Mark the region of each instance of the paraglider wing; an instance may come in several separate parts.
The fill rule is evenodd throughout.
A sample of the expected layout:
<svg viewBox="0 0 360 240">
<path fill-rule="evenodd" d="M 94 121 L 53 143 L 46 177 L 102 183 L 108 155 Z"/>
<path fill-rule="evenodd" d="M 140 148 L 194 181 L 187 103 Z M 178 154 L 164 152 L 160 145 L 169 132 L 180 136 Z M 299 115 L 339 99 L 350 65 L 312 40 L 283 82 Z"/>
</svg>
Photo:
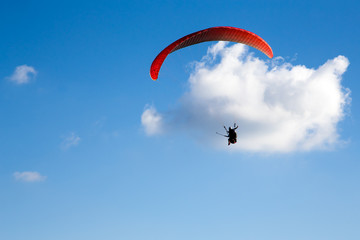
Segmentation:
<svg viewBox="0 0 360 240">
<path fill-rule="evenodd" d="M 171 44 L 161 51 L 152 63 L 150 71 L 150 75 L 153 80 L 157 80 L 161 66 L 168 55 L 173 52 L 180 49 L 196 44 L 208 41 L 228 41 L 242 43 L 258 49 L 270 58 L 274 56 L 271 47 L 261 38 L 255 34 L 246 30 L 238 28 L 232 27 L 213 27 L 211 28 L 205 29 L 188 35 L 181 38 Z"/>
</svg>

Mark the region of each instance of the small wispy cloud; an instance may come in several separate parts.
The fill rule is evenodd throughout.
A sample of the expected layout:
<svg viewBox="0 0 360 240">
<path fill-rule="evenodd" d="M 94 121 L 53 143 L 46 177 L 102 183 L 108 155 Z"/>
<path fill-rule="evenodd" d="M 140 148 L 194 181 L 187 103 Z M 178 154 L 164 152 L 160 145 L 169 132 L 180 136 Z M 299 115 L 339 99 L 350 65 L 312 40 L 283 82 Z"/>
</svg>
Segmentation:
<svg viewBox="0 0 360 240">
<path fill-rule="evenodd" d="M 155 108 L 151 106 L 146 106 L 144 111 L 141 117 L 141 122 L 147 135 L 155 135 L 161 133 L 162 127 L 162 118 L 161 114 L 159 114 Z"/>
<path fill-rule="evenodd" d="M 67 135 L 63 137 L 63 140 L 60 147 L 64 150 L 66 150 L 70 148 L 70 147 L 77 146 L 79 143 L 81 139 L 80 137 L 73 132 L 72 132 Z"/>
<path fill-rule="evenodd" d="M 47 177 L 45 176 L 43 176 L 39 173 L 37 172 L 25 171 L 23 172 L 16 172 L 13 174 L 14 178 L 18 181 L 27 182 L 40 182 L 46 180 Z"/>
<path fill-rule="evenodd" d="M 13 73 L 8 79 L 13 82 L 19 85 L 29 83 L 30 79 L 36 76 L 37 72 L 32 66 L 29 66 L 25 64 L 26 65 L 17 66 Z"/>
</svg>

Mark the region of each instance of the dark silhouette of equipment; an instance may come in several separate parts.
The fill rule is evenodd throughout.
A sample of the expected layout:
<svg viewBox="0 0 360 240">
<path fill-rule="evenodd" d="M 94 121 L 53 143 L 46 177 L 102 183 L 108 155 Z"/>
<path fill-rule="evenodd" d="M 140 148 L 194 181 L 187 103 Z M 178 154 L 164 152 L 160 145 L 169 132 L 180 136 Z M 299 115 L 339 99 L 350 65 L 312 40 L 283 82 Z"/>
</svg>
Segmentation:
<svg viewBox="0 0 360 240">
<path fill-rule="evenodd" d="M 238 126 L 237 127 L 235 122 L 234 124 L 234 128 L 229 127 L 228 130 L 224 125 L 225 132 L 226 130 L 227 135 L 221 134 L 220 133 L 216 132 L 217 134 L 228 138 L 228 145 L 233 144 L 235 144 L 237 141 L 237 134 L 235 130 L 239 127 Z"/>
</svg>

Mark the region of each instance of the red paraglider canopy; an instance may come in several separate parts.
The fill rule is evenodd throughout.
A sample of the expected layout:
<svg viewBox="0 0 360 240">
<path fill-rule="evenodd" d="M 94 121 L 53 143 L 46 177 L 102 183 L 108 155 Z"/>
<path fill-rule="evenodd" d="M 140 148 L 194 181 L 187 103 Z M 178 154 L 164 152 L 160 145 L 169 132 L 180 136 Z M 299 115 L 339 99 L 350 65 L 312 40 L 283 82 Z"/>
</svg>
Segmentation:
<svg viewBox="0 0 360 240">
<path fill-rule="evenodd" d="M 228 41 L 242 43 L 258 49 L 270 58 L 274 56 L 271 47 L 261 38 L 257 35 L 253 33 L 243 29 L 232 27 L 214 27 L 198 31 L 183 37 L 177 40 L 171 44 L 161 51 L 152 63 L 150 71 L 150 75 L 153 80 L 157 80 L 160 69 L 164 61 L 169 54 L 173 52 L 182 48 L 203 42 L 210 41 Z"/>
</svg>

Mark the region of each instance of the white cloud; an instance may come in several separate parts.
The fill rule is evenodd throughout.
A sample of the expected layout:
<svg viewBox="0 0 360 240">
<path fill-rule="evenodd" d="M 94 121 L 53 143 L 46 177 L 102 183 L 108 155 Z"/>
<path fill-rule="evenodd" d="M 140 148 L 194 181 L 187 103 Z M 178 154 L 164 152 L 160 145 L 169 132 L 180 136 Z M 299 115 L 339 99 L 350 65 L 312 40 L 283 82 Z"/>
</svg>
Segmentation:
<svg viewBox="0 0 360 240">
<path fill-rule="evenodd" d="M 154 135 L 162 133 L 162 117 L 157 111 L 154 107 L 150 106 L 146 106 L 144 111 L 141 117 L 141 122 L 144 127 L 145 131 L 147 135 Z"/>
<path fill-rule="evenodd" d="M 232 145 L 232 149 L 249 151 L 276 152 L 305 151 L 315 149 L 326 149 L 339 142 L 339 136 L 337 130 L 337 124 L 343 119 L 345 109 L 350 101 L 350 90 L 342 88 L 341 81 L 342 74 L 347 70 L 349 63 L 347 57 L 341 56 L 329 60 L 317 69 L 309 68 L 303 65 L 293 65 L 280 58 L 269 61 L 261 60 L 248 53 L 246 45 L 238 44 L 227 47 L 225 42 L 220 42 L 208 49 L 208 54 L 199 62 L 195 63 L 195 68 L 189 79 L 189 89 L 179 100 L 179 107 L 170 110 L 165 114 L 156 113 L 156 110 L 146 109 L 142 117 L 142 123 L 146 128 L 157 129 L 160 122 L 167 129 L 173 131 L 179 129 L 204 142 L 210 142 L 216 146 L 226 146 L 226 141 L 214 133 L 221 130 L 223 124 L 231 125 L 235 122 L 239 125 L 238 132 L 238 144 Z M 159 131 L 149 131 L 154 135 Z"/>
<path fill-rule="evenodd" d="M 10 81 L 11 81 L 19 85 L 28 83 L 30 81 L 31 77 L 36 77 L 34 76 L 38 73 L 37 72 L 33 67 L 25 65 L 20 65 L 22 66 L 17 66 L 13 74 L 9 77 Z"/>
<path fill-rule="evenodd" d="M 15 172 L 13 175 L 17 181 L 30 182 L 38 182 L 43 181 L 47 178 L 46 176 L 42 176 L 40 173 L 36 172 L 24 171 L 26 172 Z"/>
<path fill-rule="evenodd" d="M 81 139 L 80 137 L 73 132 L 72 132 L 65 136 L 64 135 L 63 140 L 61 144 L 61 148 L 64 150 L 66 150 L 70 148 L 70 147 L 77 146 L 79 143 Z"/>
</svg>

